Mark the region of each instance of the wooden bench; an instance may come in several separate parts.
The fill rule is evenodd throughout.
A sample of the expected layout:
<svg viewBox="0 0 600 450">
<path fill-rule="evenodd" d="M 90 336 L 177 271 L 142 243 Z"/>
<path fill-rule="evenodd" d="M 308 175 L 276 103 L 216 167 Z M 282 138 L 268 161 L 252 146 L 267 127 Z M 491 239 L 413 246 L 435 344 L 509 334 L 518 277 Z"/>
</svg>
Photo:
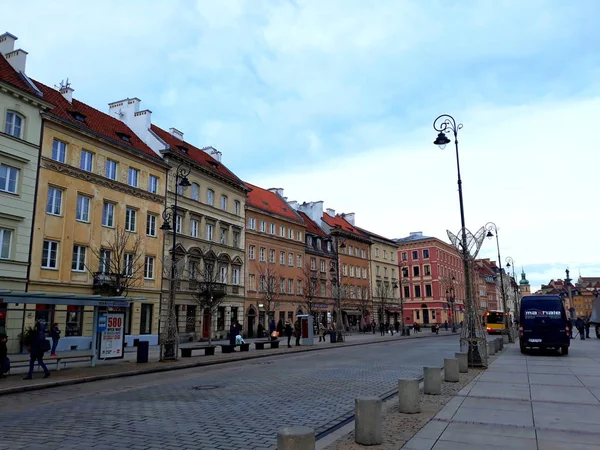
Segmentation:
<svg viewBox="0 0 600 450">
<path fill-rule="evenodd" d="M 198 350 L 203 350 L 205 356 L 212 356 L 215 354 L 215 350 L 216 346 L 211 346 L 203 345 L 201 346 L 180 347 L 181 355 L 182 358 L 187 358 L 192 356 L 192 352 Z"/>
<path fill-rule="evenodd" d="M 66 366 L 67 362 L 85 362 L 89 361 L 91 364 L 94 354 L 91 353 L 87 354 L 67 355 L 61 356 L 61 355 L 46 357 L 43 359 L 45 364 L 56 362 L 56 370 L 60 372 L 60 363 L 63 362 L 63 368 L 67 367 Z M 11 368 L 18 367 L 26 367 L 29 365 L 30 359 L 28 356 L 23 355 L 19 358 L 10 358 L 10 354 L 9 356 L 11 363 Z M 36 364 L 37 366 L 37 359 Z"/>
<path fill-rule="evenodd" d="M 280 340 L 271 340 L 265 341 L 267 340 L 263 341 L 258 341 L 254 342 L 255 346 L 256 346 L 256 350 L 264 350 L 265 346 L 266 345 L 270 345 L 270 347 L 274 349 L 279 348 L 279 346 Z"/>
<path fill-rule="evenodd" d="M 242 344 L 220 344 L 220 345 L 222 349 L 222 353 L 230 353 L 234 352 L 236 347 L 240 347 L 240 351 L 245 352 L 249 351 L 250 344 L 249 343 L 246 343 Z"/>
</svg>

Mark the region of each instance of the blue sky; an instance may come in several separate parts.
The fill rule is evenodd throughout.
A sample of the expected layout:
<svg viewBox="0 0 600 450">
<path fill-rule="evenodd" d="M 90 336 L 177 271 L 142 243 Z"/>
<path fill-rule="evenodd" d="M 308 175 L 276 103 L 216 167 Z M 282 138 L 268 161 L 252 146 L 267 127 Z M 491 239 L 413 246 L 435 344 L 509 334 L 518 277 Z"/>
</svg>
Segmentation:
<svg viewBox="0 0 600 450">
<path fill-rule="evenodd" d="M 442 152 L 431 144 L 436 135 L 430 125 L 437 115 L 448 112 L 465 124 L 459 140 L 467 225 L 473 231 L 491 220 L 499 225 L 503 258 L 511 255 L 519 268 L 523 265 L 534 288 L 552 278 L 563 277 L 565 267 L 584 276 L 600 275 L 600 245 L 596 235 L 600 218 L 597 206 L 599 149 L 595 139 L 600 98 L 600 3 L 594 0 L 464 1 L 259 0 L 179 1 L 106 1 L 98 2 L 61 1 L 61 8 L 44 1 L 28 1 L 27 14 L 15 15 L 3 27 L 20 38 L 18 44 L 29 53 L 27 71 L 33 77 L 51 85 L 69 76 L 77 98 L 105 111 L 109 102 L 136 95 L 144 107 L 152 110 L 155 124 L 182 129 L 187 140 L 200 146 L 212 145 L 223 152 L 223 162 L 243 178 L 262 187 L 282 187 L 291 201 L 324 200 L 326 207 L 357 214 L 357 225 L 394 238 L 415 230 L 446 239 L 446 228 L 456 232 L 459 227 L 455 158 L 450 148 Z M 494 243 L 486 241 L 480 255 L 495 258 Z"/>
</svg>

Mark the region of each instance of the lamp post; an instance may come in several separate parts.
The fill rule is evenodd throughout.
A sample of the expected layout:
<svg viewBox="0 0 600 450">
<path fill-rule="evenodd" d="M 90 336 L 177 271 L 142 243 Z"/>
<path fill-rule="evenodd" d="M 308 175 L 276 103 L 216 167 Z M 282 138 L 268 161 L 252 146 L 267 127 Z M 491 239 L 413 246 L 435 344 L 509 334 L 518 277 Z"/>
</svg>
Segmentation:
<svg viewBox="0 0 600 450">
<path fill-rule="evenodd" d="M 450 303 L 450 307 L 452 316 L 451 322 L 452 328 L 452 333 L 456 332 L 456 328 L 455 307 L 456 297 L 454 287 L 453 285 L 450 288 L 446 290 L 446 298 L 448 303 Z M 452 284 L 455 282 L 455 278 L 456 277 L 452 276 Z"/>
<path fill-rule="evenodd" d="M 333 236 L 334 241 L 333 244 L 336 259 L 335 266 L 330 269 L 331 281 L 333 287 L 336 287 L 335 292 L 336 329 L 336 342 L 343 342 L 343 325 L 341 305 L 342 298 L 341 295 L 341 281 L 340 262 L 339 249 L 343 249 L 346 247 L 344 239 L 338 236 Z"/>
<path fill-rule="evenodd" d="M 506 267 L 512 269 L 512 277 L 515 284 L 513 289 L 514 291 L 514 296 L 515 300 L 514 307 L 514 319 L 518 318 L 520 313 L 519 296 L 518 286 L 517 288 L 514 267 L 514 262 L 513 258 L 509 256 L 505 259 Z"/>
<path fill-rule="evenodd" d="M 162 214 L 164 222 L 160 228 L 163 232 L 172 231 L 171 264 L 169 286 L 169 293 L 166 326 L 165 334 L 161 341 L 161 360 L 173 360 L 177 359 L 178 335 L 178 329 L 176 321 L 175 306 L 175 281 L 177 277 L 177 271 L 176 267 L 177 263 L 176 252 L 177 230 L 177 210 L 179 187 L 183 190 L 191 185 L 187 177 L 191 170 L 184 164 L 180 164 L 175 171 L 175 180 L 174 205 L 166 207 Z"/>
<path fill-rule="evenodd" d="M 490 239 L 495 236 L 497 245 L 498 262 L 500 274 L 501 288 L 501 292 L 503 308 L 504 316 L 504 329 L 503 334 L 508 335 L 509 343 L 514 343 L 514 338 L 512 333 L 510 332 L 508 320 L 508 313 L 506 301 L 506 297 L 504 284 L 503 279 L 503 271 L 501 261 L 499 242 L 498 233 L 498 228 L 496 224 L 492 222 L 488 222 L 485 226 L 487 233 L 486 237 Z M 494 231 L 495 235 L 491 232 Z"/>
<path fill-rule="evenodd" d="M 405 325 L 403 297 L 403 282 L 402 284 L 404 266 L 400 266 L 400 271 L 398 280 L 394 282 L 394 287 L 399 289 L 400 310 L 401 316 L 401 337 L 406 335 Z"/>
</svg>

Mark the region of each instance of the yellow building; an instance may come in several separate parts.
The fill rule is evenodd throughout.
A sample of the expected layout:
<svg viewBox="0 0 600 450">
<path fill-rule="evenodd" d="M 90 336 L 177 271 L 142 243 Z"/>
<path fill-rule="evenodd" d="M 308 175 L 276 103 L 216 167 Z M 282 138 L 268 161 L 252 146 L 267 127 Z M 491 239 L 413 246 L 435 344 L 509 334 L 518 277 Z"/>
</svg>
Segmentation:
<svg viewBox="0 0 600 450">
<path fill-rule="evenodd" d="M 168 167 L 159 156 L 147 146 L 122 122 L 72 98 L 73 89 L 66 85 L 58 91 L 36 82 L 46 99 L 54 105 L 52 112 L 41 114 L 44 120 L 32 246 L 29 291 L 84 294 L 118 295 L 146 298 L 144 302 L 135 302 L 125 319 L 125 341 L 129 345 L 141 335 L 153 345 L 157 343 L 161 280 L 163 239 L 160 229 Z M 92 307 L 35 305 L 26 311 L 25 326 L 32 325 L 38 318 L 50 323 L 56 322 L 63 332 L 59 350 L 89 347 L 92 324 Z"/>
</svg>

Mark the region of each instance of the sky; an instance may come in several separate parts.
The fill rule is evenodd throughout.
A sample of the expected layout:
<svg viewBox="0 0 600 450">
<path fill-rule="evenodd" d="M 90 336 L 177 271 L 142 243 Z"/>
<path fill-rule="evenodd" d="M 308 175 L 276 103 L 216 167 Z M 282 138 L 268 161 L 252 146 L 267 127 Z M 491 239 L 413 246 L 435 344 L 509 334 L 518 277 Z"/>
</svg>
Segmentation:
<svg viewBox="0 0 600 450">
<path fill-rule="evenodd" d="M 464 125 L 458 136 L 466 225 L 473 233 L 490 221 L 498 226 L 502 265 L 510 255 L 519 273 L 523 266 L 533 290 L 571 270 L 571 277 L 600 275 L 600 211 L 598 207 L 600 146 L 595 140 L 600 107 L 600 2 L 593 0 L 566 2 L 562 0 L 376 0 L 218 0 L 145 0 L 88 2 L 28 0 L 26 14 L 10 14 L 10 21 L 0 20 L 0 27 L 19 37 L 16 46 L 28 51 L 27 75 L 52 86 L 68 78 L 78 99 L 107 112 L 109 102 L 138 96 L 158 126 L 183 130 L 186 140 L 198 146 L 212 145 L 223 153 L 223 163 L 244 180 L 265 188 L 280 187 L 289 201 L 325 201 L 325 208 L 356 213 L 356 225 L 393 239 L 416 231 L 448 241 L 446 230 L 457 233 L 460 228 L 456 158 L 453 144 L 442 150 L 432 144 L 436 136 L 432 123 L 439 114 L 450 114 Z M 495 240 L 484 241 L 479 256 L 497 259 Z M 9 11 L 15 3 L 0 0 L 0 10 Z"/>
</svg>

